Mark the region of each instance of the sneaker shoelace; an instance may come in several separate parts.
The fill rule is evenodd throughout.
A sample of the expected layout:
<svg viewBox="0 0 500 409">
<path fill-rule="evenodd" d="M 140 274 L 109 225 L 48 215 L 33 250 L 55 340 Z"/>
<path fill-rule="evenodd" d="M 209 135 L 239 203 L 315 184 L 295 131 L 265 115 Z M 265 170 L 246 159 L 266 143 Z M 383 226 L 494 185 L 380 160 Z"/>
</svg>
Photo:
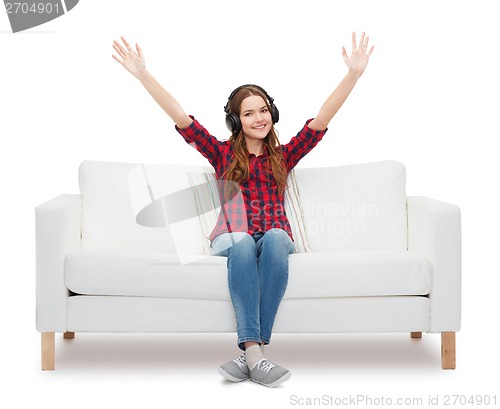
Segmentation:
<svg viewBox="0 0 500 409">
<path fill-rule="evenodd" d="M 261 370 L 267 373 L 274 367 L 275 367 L 275 364 L 267 360 L 263 360 L 257 364 L 257 367 Z"/>
<path fill-rule="evenodd" d="M 233 360 L 240 368 L 246 367 L 246 358 L 244 354 L 242 354 L 237 358 Z"/>
</svg>

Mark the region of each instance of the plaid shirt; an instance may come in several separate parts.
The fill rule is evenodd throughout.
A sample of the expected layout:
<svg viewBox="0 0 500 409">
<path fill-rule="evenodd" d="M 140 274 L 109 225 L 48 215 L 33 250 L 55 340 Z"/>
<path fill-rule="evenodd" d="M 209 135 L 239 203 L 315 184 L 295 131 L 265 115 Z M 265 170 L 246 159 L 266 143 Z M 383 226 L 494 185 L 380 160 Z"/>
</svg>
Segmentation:
<svg viewBox="0 0 500 409">
<path fill-rule="evenodd" d="M 209 237 L 212 242 L 220 234 L 228 232 L 246 232 L 251 235 L 256 232 L 265 232 L 272 228 L 279 228 L 285 230 L 293 240 L 290 224 L 286 215 L 284 204 L 284 195 L 279 195 L 276 182 L 268 164 L 268 151 L 265 145 L 263 155 L 248 154 L 249 166 L 249 178 L 238 186 L 237 194 L 232 198 L 223 200 L 221 191 L 235 182 L 225 182 L 219 186 L 221 198 L 221 210 L 215 227 Z M 175 128 L 186 141 L 203 155 L 215 169 L 216 177 L 220 182 L 234 155 L 231 143 L 227 141 L 219 141 L 213 136 L 195 119 L 191 116 L 193 120 L 190 126 L 184 129 Z M 286 144 L 281 146 L 283 155 L 287 166 L 287 173 L 321 140 L 326 131 L 316 131 L 311 129 L 306 125 L 312 120 L 309 119 L 299 133 Z"/>
</svg>

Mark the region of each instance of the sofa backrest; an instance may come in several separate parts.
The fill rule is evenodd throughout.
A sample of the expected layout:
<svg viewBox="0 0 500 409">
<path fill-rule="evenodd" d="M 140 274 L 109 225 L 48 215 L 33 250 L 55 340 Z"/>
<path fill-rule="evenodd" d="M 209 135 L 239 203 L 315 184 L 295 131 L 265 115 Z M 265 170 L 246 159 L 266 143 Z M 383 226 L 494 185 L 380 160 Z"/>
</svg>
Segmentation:
<svg viewBox="0 0 500 409">
<path fill-rule="evenodd" d="M 335 167 L 301 168 L 296 169 L 295 176 L 298 187 L 303 220 L 308 240 L 308 244 L 312 251 L 355 250 L 407 250 L 407 223 L 405 182 L 406 174 L 403 164 L 395 161 L 377 162 Z"/>
<path fill-rule="evenodd" d="M 100 251 L 153 252 L 176 254 L 210 255 L 209 236 L 215 224 L 220 207 L 213 168 L 209 166 L 195 166 L 84 161 L 79 167 L 79 180 L 82 199 L 82 249 Z M 318 251 L 329 251 L 339 249 L 406 249 L 406 207 L 404 166 L 397 162 L 387 161 L 377 163 L 325 168 L 297 169 L 290 173 L 285 199 L 285 207 L 292 226 L 297 252 Z"/>
</svg>

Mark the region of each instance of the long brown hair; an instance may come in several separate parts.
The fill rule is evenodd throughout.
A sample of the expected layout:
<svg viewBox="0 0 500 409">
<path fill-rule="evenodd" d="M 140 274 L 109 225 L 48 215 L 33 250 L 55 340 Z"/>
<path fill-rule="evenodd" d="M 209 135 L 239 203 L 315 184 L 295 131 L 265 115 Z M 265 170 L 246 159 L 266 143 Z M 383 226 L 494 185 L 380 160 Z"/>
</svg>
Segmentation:
<svg viewBox="0 0 500 409">
<path fill-rule="evenodd" d="M 287 177 L 287 170 L 276 131 L 272 125 L 270 132 L 262 141 L 269 151 L 269 159 L 267 163 L 268 177 L 274 176 L 278 189 L 279 196 L 282 196 L 286 187 Z M 240 184 L 249 178 L 249 164 L 245 138 L 242 129 L 237 133 L 233 133 L 229 139 L 233 149 L 234 157 L 231 163 L 223 176 L 225 180 L 230 180 Z M 233 112 L 240 115 L 241 105 L 242 101 L 246 98 L 253 95 L 261 96 L 265 102 L 268 109 L 270 111 L 269 103 L 265 94 L 256 87 L 249 85 L 243 87 L 234 95 L 229 104 L 229 112 Z M 269 162 L 271 166 L 269 169 Z"/>
</svg>

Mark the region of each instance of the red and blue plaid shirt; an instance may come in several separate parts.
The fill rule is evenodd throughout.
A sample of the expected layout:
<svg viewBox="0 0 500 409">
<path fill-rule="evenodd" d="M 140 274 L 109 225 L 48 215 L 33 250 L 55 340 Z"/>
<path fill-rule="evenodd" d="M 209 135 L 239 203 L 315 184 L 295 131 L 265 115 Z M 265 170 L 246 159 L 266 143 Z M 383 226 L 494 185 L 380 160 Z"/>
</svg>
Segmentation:
<svg viewBox="0 0 500 409">
<path fill-rule="evenodd" d="M 258 156 L 248 153 L 249 167 L 249 178 L 239 185 L 241 193 L 228 200 L 221 199 L 221 210 L 215 227 L 210 236 L 211 242 L 220 234 L 228 232 L 246 232 L 251 235 L 256 232 L 265 232 L 273 228 L 279 228 L 285 230 L 293 240 L 290 224 L 286 215 L 284 204 L 284 195 L 279 195 L 277 184 L 272 174 L 268 156 L 268 150 L 265 146 L 264 153 Z M 230 164 L 234 156 L 230 141 L 219 141 L 213 136 L 195 119 L 191 116 L 193 120 L 190 126 L 184 129 L 176 128 L 186 141 L 203 155 L 210 163 L 214 167 L 217 179 L 222 181 L 223 175 Z M 316 131 L 306 125 L 313 119 L 309 119 L 299 133 L 291 139 L 289 143 L 280 146 L 287 166 L 287 174 L 309 152 L 313 149 L 322 138 L 326 131 Z"/>
</svg>

